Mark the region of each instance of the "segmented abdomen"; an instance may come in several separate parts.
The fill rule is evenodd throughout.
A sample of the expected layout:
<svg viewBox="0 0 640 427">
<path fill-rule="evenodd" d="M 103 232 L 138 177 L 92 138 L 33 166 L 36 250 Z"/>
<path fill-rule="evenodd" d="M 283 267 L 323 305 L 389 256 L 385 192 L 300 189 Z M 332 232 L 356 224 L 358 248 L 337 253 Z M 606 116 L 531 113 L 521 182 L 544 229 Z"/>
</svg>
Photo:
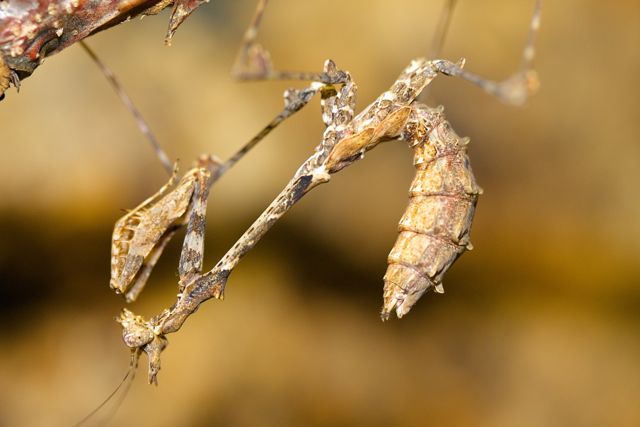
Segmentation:
<svg viewBox="0 0 640 427">
<path fill-rule="evenodd" d="M 433 288 L 437 292 L 443 292 L 442 279 L 445 272 L 466 249 L 470 249 L 469 233 L 478 196 L 481 192 L 474 178 L 466 152 L 467 138 L 460 138 L 441 114 L 442 110 L 419 106 L 407 124 L 403 136 L 415 149 L 414 163 L 417 169 L 416 175 L 411 185 L 409 204 L 399 223 L 400 234 L 388 258 L 388 268 L 384 278 L 384 304 L 382 312 L 383 319 L 388 318 L 390 312 L 395 309 L 397 316 L 402 318 L 427 289 Z"/>
</svg>

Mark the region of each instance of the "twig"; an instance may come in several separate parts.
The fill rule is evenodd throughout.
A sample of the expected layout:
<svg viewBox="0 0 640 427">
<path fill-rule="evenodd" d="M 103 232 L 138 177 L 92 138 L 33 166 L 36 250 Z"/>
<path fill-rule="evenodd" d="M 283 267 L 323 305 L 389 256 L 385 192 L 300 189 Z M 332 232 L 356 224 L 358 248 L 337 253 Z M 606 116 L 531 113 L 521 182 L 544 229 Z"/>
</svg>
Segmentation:
<svg viewBox="0 0 640 427">
<path fill-rule="evenodd" d="M 56 0 L 16 1 L 0 1 L 0 27 L 2 34 L 0 38 L 0 100 L 9 84 L 7 78 L 11 72 L 11 83 L 18 88 L 19 80 L 30 76 L 37 67 L 41 65 L 45 58 L 100 31 L 110 28 L 133 17 L 157 14 L 167 6 L 174 5 L 165 41 L 168 45 L 177 27 L 205 0 Z"/>
</svg>

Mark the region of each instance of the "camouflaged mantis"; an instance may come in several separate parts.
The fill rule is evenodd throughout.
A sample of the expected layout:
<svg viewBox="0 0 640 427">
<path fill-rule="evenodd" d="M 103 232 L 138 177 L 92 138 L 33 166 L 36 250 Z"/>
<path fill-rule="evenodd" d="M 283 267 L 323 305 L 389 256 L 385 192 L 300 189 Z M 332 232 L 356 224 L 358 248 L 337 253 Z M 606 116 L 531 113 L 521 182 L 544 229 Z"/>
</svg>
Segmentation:
<svg viewBox="0 0 640 427">
<path fill-rule="evenodd" d="M 365 152 L 386 141 L 403 140 L 414 150 L 414 164 L 417 170 L 410 188 L 410 203 L 399 224 L 399 236 L 388 258 L 389 265 L 384 280 L 382 318 L 387 319 L 392 312 L 402 318 L 427 290 L 443 292 L 442 282 L 444 273 L 464 251 L 471 248 L 469 234 L 477 200 L 481 191 L 474 178 L 466 151 L 469 139 L 459 137 L 445 118 L 442 107 L 432 108 L 418 101 L 419 94 L 440 74 L 465 79 L 507 103 L 520 104 L 537 88 L 536 75 L 532 68 L 534 37 L 539 25 L 541 1 L 537 0 L 522 67 L 516 74 L 502 82 L 492 82 L 464 70 L 464 61 L 413 59 L 393 85 L 360 113 L 355 113 L 356 86 L 348 72 L 338 69 L 332 61 L 326 61 L 322 74 L 273 72 L 268 54 L 255 41 L 255 28 L 247 32 L 241 64 L 236 70 L 240 77 L 253 79 L 282 78 L 312 80 L 309 88 L 285 91 L 285 109 L 248 146 L 258 141 L 283 120 L 304 106 L 316 93 L 321 96 L 322 119 L 327 127 L 314 152 L 298 169 L 284 189 L 211 270 L 202 272 L 207 192 L 214 176 L 218 177 L 226 168 L 217 161 L 206 162 L 189 171 L 177 183 L 175 176 L 157 193 L 118 221 L 113 234 L 111 286 L 130 301 L 138 296 L 163 249 L 177 228 L 186 224 L 187 230 L 179 266 L 179 291 L 176 302 L 149 321 L 125 309 L 119 318 L 125 343 L 136 353 L 145 352 L 149 358 L 149 381 L 155 382 L 160 366 L 160 354 L 167 344 L 166 335 L 177 331 L 202 302 L 212 298 L 222 299 L 228 278 L 237 264 L 281 217 L 311 189 L 330 180 L 332 175 L 362 158 Z M 267 2 L 263 0 L 258 7 L 258 16 Z"/>
</svg>

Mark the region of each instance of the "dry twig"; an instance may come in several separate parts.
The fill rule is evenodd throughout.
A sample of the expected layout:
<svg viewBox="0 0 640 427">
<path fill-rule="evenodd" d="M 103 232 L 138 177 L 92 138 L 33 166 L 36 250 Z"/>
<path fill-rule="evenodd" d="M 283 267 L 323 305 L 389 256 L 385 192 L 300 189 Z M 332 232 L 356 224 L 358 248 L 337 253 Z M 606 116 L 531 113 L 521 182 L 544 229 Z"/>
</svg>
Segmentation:
<svg viewBox="0 0 640 427">
<path fill-rule="evenodd" d="M 49 56 L 89 36 L 135 17 L 156 14 L 166 7 L 174 5 L 165 39 L 166 44 L 170 44 L 173 35 L 178 27 L 195 9 L 208 0 L 26 0 L 0 0 L 0 100 L 11 82 L 18 89 L 21 79 L 28 77 Z"/>
</svg>

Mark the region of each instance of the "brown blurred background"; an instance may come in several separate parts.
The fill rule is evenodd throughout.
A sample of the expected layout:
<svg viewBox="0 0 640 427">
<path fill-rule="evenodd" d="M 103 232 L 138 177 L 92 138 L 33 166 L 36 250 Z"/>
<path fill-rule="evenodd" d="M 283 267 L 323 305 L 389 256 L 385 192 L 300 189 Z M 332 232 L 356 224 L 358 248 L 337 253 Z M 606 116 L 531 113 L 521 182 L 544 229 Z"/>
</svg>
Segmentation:
<svg viewBox="0 0 640 427">
<path fill-rule="evenodd" d="M 386 261 L 413 174 L 410 149 L 399 143 L 386 144 L 306 197 L 242 262 L 230 279 L 225 301 L 207 301 L 179 332 L 170 336 L 157 387 L 147 386 L 144 365 L 112 425 L 187 426 L 640 426 L 640 197 L 640 137 L 638 77 L 640 73 L 640 8 L 636 1 L 571 1 L 545 3 L 536 63 L 543 87 L 524 109 L 505 106 L 463 81 L 442 77 L 434 81 L 430 98 L 442 104 L 458 133 L 472 137 L 470 153 L 476 177 L 484 189 L 473 227 L 474 251 L 463 256 L 445 277 L 445 295 L 426 294 L 406 318 L 382 324 L 378 317 Z M 78 46 L 53 57 L 0 104 L 0 318 L 3 328 L 0 350 L 0 426 L 58 426 L 78 421 L 115 387 L 126 369 L 129 359 L 114 318 L 125 303 L 108 288 L 110 231 L 122 208 L 132 208 L 166 182 L 165 174 L 130 116 L 91 61 Z M 279 112 L 286 83 L 234 83 L 228 73 L 255 2 L 218 0 L 199 9 L 179 30 L 170 49 L 162 44 L 168 13 L 123 25 L 91 38 L 88 42 L 115 71 L 173 158 L 180 158 L 184 169 L 201 152 L 227 157 Z M 387 88 L 411 58 L 427 53 L 442 1 L 276 1 L 268 8 L 260 38 L 280 69 L 319 70 L 325 57 L 351 72 L 359 87 L 359 106 L 364 106 Z M 205 268 L 210 268 L 271 200 L 319 140 L 322 128 L 317 101 L 280 128 L 214 187 L 210 198 Z M 500 80 L 518 66 L 534 1 L 459 1 L 442 56 L 455 60 L 464 55 L 468 69 Z M 174 301 L 179 237 L 166 251 L 134 311 L 152 316 Z"/>
</svg>

